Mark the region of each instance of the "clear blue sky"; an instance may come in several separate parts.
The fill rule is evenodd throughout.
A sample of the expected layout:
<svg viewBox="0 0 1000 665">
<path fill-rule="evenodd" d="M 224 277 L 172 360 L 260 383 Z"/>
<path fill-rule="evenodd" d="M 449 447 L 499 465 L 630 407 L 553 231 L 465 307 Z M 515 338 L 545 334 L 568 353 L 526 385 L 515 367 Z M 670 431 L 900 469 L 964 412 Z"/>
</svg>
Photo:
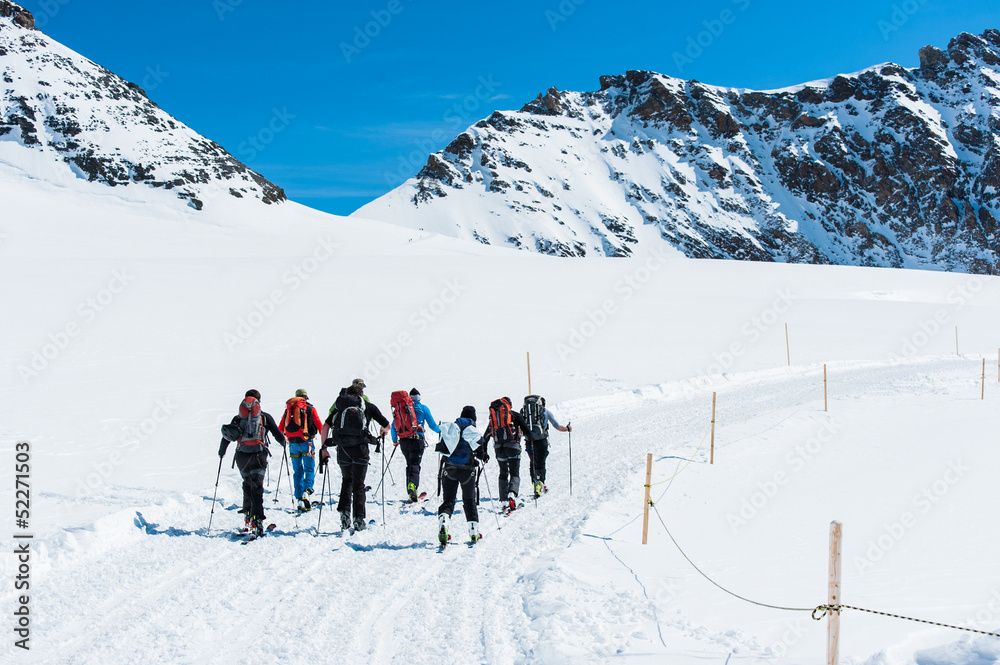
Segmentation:
<svg viewBox="0 0 1000 665">
<path fill-rule="evenodd" d="M 918 48 L 928 43 L 944 48 L 955 34 L 1000 27 L 1000 4 L 995 0 L 877 0 L 829 2 L 713 0 L 697 3 L 560 0 L 486 2 L 416 1 L 264 3 L 257 0 L 140 1 L 23 0 L 44 32 L 144 89 L 162 108 L 225 148 L 286 190 L 290 198 L 329 212 L 347 214 L 416 173 L 430 152 L 441 148 L 468 126 L 497 109 L 517 109 L 544 89 L 597 90 L 599 75 L 644 69 L 719 85 L 769 89 L 858 70 L 885 60 L 916 67 Z"/>
</svg>

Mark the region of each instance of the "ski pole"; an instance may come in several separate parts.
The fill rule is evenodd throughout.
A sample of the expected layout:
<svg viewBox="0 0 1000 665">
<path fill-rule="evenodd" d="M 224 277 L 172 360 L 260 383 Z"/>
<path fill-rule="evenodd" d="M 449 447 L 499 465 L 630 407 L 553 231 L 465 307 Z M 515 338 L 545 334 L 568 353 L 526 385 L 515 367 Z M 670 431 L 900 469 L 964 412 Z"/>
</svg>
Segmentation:
<svg viewBox="0 0 1000 665">
<path fill-rule="evenodd" d="M 320 526 L 322 518 L 323 506 L 325 502 L 325 492 L 327 485 L 329 482 L 329 473 L 327 468 L 327 472 L 323 473 L 324 479 L 321 485 L 321 495 L 319 513 L 316 531 L 316 536 L 320 535 Z M 322 465 L 321 467 L 321 473 L 322 471 Z"/>
<path fill-rule="evenodd" d="M 278 498 L 280 494 L 280 484 L 283 467 L 279 465 L 279 475 L 277 481 L 275 493 L 273 500 L 274 504 L 278 502 Z M 283 456 L 284 454 L 284 446 L 283 448 Z"/>
<path fill-rule="evenodd" d="M 399 446 L 394 446 L 393 450 L 385 467 L 387 469 L 395 453 Z M 384 480 L 385 471 L 383 471 L 383 475 L 380 480 L 380 484 L 375 489 L 375 493 L 377 494 L 382 485 L 382 483 Z M 391 470 L 389 470 L 390 476 L 391 478 Z M 393 481 L 393 485 L 395 484 Z"/>
<path fill-rule="evenodd" d="M 287 482 L 291 486 L 290 495 L 292 502 L 293 511 L 296 507 L 295 502 L 294 489 L 291 470 L 290 472 L 287 450 L 287 443 L 283 447 L 283 457 L 286 473 Z"/>
<path fill-rule="evenodd" d="M 220 456 L 219 461 L 219 466 L 217 474 L 217 478 L 215 484 L 215 492 L 213 493 L 212 508 L 210 516 L 210 522 L 209 522 L 207 534 L 210 533 L 212 521 L 214 516 L 214 509 L 216 501 L 218 485 L 221 474 L 221 469 L 223 458 L 223 456 Z"/>
<path fill-rule="evenodd" d="M 495 518 L 497 522 L 498 527 L 498 531 L 502 530 L 499 519 L 496 509 L 496 505 L 493 501 L 492 493 L 489 487 L 488 478 L 488 474 L 482 474 L 486 479 L 487 492 L 494 509 L 493 510 Z M 484 466 L 479 470 L 482 471 Z"/>
<path fill-rule="evenodd" d="M 567 422 L 568 435 L 569 439 L 568 447 L 569 453 L 569 488 L 571 496 L 573 492 L 572 488 L 573 486 L 573 477 L 572 454 L 572 448 L 571 444 L 572 438 L 571 428 L 570 430 L 571 422 Z"/>
<path fill-rule="evenodd" d="M 384 483 L 384 479 L 386 467 L 386 460 L 384 455 L 384 435 L 380 437 L 380 446 L 383 450 L 383 454 L 380 456 L 382 461 L 382 478 L 380 482 L 382 490 L 381 494 L 382 510 L 382 524 L 385 529 L 385 506 Z M 395 452 L 395 446 L 393 452 Z"/>
</svg>

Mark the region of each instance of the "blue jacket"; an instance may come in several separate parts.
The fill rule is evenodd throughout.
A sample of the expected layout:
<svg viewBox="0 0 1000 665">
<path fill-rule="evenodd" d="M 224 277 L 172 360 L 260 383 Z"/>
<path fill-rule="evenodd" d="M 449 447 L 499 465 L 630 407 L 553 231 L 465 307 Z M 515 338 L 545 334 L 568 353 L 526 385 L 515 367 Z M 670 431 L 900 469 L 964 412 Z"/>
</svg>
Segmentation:
<svg viewBox="0 0 1000 665">
<path fill-rule="evenodd" d="M 420 402 L 419 395 L 413 396 L 414 412 L 417 418 L 418 424 L 435 432 L 440 434 L 440 430 L 428 407 Z M 391 427 L 391 438 L 393 442 L 397 442 L 397 434 L 394 421 Z"/>
</svg>

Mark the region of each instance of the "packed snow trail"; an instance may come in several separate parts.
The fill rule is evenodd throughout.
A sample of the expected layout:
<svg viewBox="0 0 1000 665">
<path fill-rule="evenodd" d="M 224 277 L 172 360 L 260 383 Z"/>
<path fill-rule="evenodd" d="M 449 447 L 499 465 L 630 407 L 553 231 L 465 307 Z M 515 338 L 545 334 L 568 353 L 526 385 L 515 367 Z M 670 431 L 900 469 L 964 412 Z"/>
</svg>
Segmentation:
<svg viewBox="0 0 1000 665">
<path fill-rule="evenodd" d="M 92 533 L 70 530 L 46 541 L 50 567 L 37 592 L 35 654 L 45 663 L 169 662 L 176 663 L 308 662 L 433 663 L 524 663 L 595 662 L 618 655 L 658 652 L 682 660 L 709 656 L 768 657 L 768 645 L 755 636 L 753 627 L 727 631 L 699 621 L 683 604 L 694 592 L 703 607 L 717 606 L 746 617 L 745 611 L 699 583 L 685 563 L 661 545 L 657 559 L 667 555 L 668 571 L 637 557 L 635 512 L 641 507 L 641 475 L 647 450 L 656 458 L 654 484 L 681 469 L 676 479 L 655 488 L 654 495 L 667 520 L 680 519 L 676 531 L 698 557 L 705 551 L 691 520 L 674 512 L 677 500 L 690 505 L 690 488 L 681 490 L 681 481 L 706 469 L 707 389 L 685 391 L 683 384 L 664 384 L 645 398 L 589 399 L 561 405 L 561 414 L 574 422 L 574 496 L 568 496 L 566 437 L 553 431 L 548 494 L 508 517 L 493 517 L 500 504 L 486 498 L 486 483 L 481 483 L 480 527 L 486 537 L 472 549 L 461 546 L 468 534 L 460 507 L 451 521 L 453 546 L 436 555 L 437 518 L 425 511 L 401 512 L 402 489 L 387 487 L 386 523 L 341 539 L 334 536 L 336 512 L 324 506 L 325 533 L 315 536 L 316 510 L 296 518 L 264 496 L 269 518 L 279 529 L 248 548 L 234 544 L 240 484 L 231 472 L 222 474 L 214 532 L 205 536 L 211 493 L 201 496 L 127 490 L 122 512 L 94 525 Z M 822 393 L 815 395 L 818 367 L 744 375 L 720 384 L 716 466 L 772 437 L 797 439 L 796 419 L 823 422 Z M 836 409 L 902 393 L 965 400 L 979 389 L 969 375 L 970 360 L 947 360 L 834 368 L 838 383 Z M 794 582 L 802 566 L 761 566 L 760 555 L 780 555 L 790 544 L 773 542 L 767 550 L 746 550 L 746 557 L 702 560 L 703 565 L 745 594 L 807 607 L 823 601 L 820 583 L 805 588 Z M 602 550 L 608 567 L 591 579 L 588 570 Z M 423 486 L 433 484 L 433 455 L 426 455 Z M 378 502 L 368 502 L 369 517 L 382 520 Z M 490 487 L 495 491 L 496 463 L 488 464 Z M 141 496 L 150 504 L 125 508 Z M 680 583 L 680 593 L 659 593 Z M 791 404 L 764 417 L 752 416 Z"/>
</svg>

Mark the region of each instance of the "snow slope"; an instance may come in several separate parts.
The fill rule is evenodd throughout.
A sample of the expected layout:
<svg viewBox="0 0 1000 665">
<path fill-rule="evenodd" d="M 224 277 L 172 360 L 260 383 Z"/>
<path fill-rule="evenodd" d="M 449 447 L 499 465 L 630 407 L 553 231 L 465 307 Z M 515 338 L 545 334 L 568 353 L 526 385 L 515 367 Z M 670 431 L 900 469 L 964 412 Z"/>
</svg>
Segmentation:
<svg viewBox="0 0 1000 665">
<path fill-rule="evenodd" d="M 479 245 L 354 218 L 330 217 L 293 204 L 270 208 L 230 199 L 197 213 L 169 195 L 137 185 L 114 188 L 58 177 L 34 181 L 0 164 L 3 348 L 0 456 L 12 468 L 16 441 L 30 441 L 32 453 L 32 652 L 15 651 L 9 633 L 0 650 L 4 662 L 336 663 L 823 662 L 825 628 L 804 614 L 756 607 L 723 594 L 683 560 L 654 515 L 648 545 L 640 545 L 644 454 L 654 454 L 654 483 L 654 501 L 674 537 L 705 573 L 733 591 L 761 602 L 807 608 L 825 602 L 827 529 L 832 518 L 845 522 L 844 602 L 922 618 L 1000 629 L 994 608 L 1000 573 L 994 552 L 996 446 L 993 442 L 1000 392 L 994 379 L 1000 285 L 998 278 L 892 270 L 702 261 L 650 255 L 621 260 L 562 259 Z M 573 427 L 573 496 L 566 435 L 554 434 L 548 495 L 509 518 L 497 518 L 484 482 L 481 545 L 434 553 L 435 517 L 400 513 L 402 463 L 394 458 L 384 522 L 375 496 L 367 505 L 378 526 L 345 540 L 332 535 L 335 514 L 293 516 L 285 483 L 277 497 L 275 464 L 265 501 L 278 532 L 245 548 L 230 541 L 241 490 L 226 457 L 211 532 L 207 532 L 221 423 L 228 421 L 247 387 L 260 388 L 266 409 L 275 414 L 296 388 L 305 387 L 322 410 L 354 376 L 366 376 L 372 400 L 386 411 L 389 391 L 418 386 L 437 419 L 452 419 L 469 403 L 484 417 L 491 398 L 526 394 L 526 352 L 531 351 L 532 384 Z M 987 663 L 996 661 L 1000 642 L 913 623 L 845 612 L 841 652 L 847 663 Z M 711 392 L 718 392 L 715 465 L 706 464 Z M 3 531 L 3 576 L 14 579 L 13 519 Z M 822 411 L 822 363 L 829 364 L 830 411 Z M 0 601 L 10 622 L 14 585 L 5 582 Z M 422 485 L 432 491 L 434 459 L 427 456 Z M 980 400 L 981 353 L 987 358 L 986 400 Z M 497 468 L 491 460 L 486 478 L 495 493 Z M 791 339 L 791 367 L 786 363 L 785 322 Z M 456 514 L 452 532 L 464 533 L 464 519 Z M 13 507 L 12 482 L 0 500 Z"/>
</svg>

